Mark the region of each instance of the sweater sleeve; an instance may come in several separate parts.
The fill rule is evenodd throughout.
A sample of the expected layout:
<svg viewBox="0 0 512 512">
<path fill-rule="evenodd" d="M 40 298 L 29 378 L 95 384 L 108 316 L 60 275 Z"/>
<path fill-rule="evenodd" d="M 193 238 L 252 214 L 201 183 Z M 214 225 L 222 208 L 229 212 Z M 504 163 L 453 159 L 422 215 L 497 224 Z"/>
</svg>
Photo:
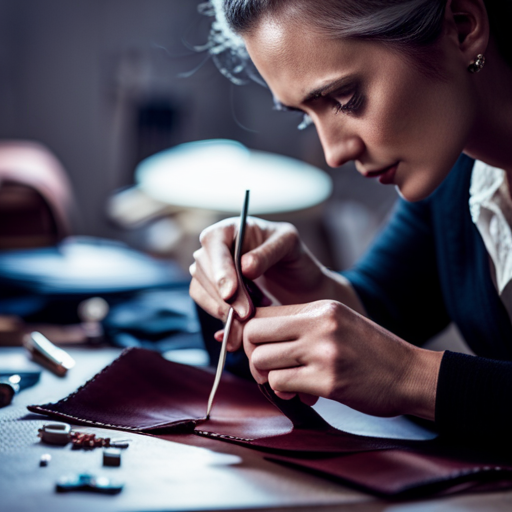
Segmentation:
<svg viewBox="0 0 512 512">
<path fill-rule="evenodd" d="M 409 342 L 420 345 L 439 332 L 451 322 L 445 307 L 440 285 L 430 211 L 428 199 L 417 203 L 409 203 L 401 199 L 397 203 L 389 222 L 378 236 L 366 254 L 353 268 L 342 273 L 351 283 L 372 320 Z"/>
<path fill-rule="evenodd" d="M 441 433 L 466 438 L 470 437 L 488 443 L 497 440 L 509 439 L 512 431 L 512 362 L 494 360 L 446 351 L 442 360 L 438 381 L 436 405 L 436 425 Z"/>
<path fill-rule="evenodd" d="M 353 286 L 371 318 L 407 341 L 417 344 L 423 343 L 445 327 L 450 321 L 442 295 L 428 201 L 417 203 L 409 203 L 399 200 L 390 220 L 367 253 L 354 268 L 344 273 Z M 442 434 L 487 442 L 491 439 L 507 439 L 512 431 L 512 362 L 467 355 L 445 351 L 440 370 L 436 398 L 436 426 Z"/>
</svg>

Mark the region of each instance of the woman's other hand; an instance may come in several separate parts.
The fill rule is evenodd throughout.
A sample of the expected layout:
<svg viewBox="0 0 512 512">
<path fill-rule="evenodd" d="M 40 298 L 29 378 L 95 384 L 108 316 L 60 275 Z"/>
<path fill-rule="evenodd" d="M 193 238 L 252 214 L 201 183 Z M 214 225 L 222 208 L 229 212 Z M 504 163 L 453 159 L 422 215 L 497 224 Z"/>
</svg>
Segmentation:
<svg viewBox="0 0 512 512">
<path fill-rule="evenodd" d="M 410 413 L 433 421 L 435 414 L 435 400 L 438 375 L 442 354 L 418 348 L 411 345 L 340 303 L 332 300 L 324 300 L 306 304 L 257 309 L 255 317 L 247 322 L 243 331 L 244 348 L 249 358 L 252 374 L 258 383 L 268 382 L 277 395 L 285 399 L 292 398 L 295 394 L 319 396 L 336 400 L 362 412 L 378 416 L 392 416 Z"/>
</svg>

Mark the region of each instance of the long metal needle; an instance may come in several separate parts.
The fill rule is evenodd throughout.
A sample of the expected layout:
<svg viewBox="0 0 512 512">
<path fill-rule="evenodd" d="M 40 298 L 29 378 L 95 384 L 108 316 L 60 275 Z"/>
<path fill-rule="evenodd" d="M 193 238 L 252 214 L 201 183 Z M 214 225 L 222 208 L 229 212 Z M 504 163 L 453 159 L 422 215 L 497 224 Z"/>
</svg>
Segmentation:
<svg viewBox="0 0 512 512">
<path fill-rule="evenodd" d="M 227 320 L 225 325 L 223 338 L 220 353 L 213 386 L 211 391 L 209 397 L 207 408 L 206 419 L 209 419 L 210 414 L 218 386 L 220 382 L 225 363 L 227 351 L 227 343 L 229 336 L 231 328 L 234 313 L 234 309 L 231 307 L 229 310 Z"/>
<path fill-rule="evenodd" d="M 238 281 L 238 286 L 243 289 L 245 286 L 241 269 L 241 264 L 242 250 L 245 234 L 249 203 L 250 191 L 246 190 L 244 201 L 240 218 L 239 228 L 235 239 L 234 258 L 235 267 Z M 229 310 L 225 326 L 221 349 L 214 382 L 208 401 L 206 419 L 209 419 L 211 410 L 217 389 L 220 382 L 225 363 L 227 350 L 227 343 L 229 336 L 234 314 L 234 310 L 231 306 Z"/>
</svg>

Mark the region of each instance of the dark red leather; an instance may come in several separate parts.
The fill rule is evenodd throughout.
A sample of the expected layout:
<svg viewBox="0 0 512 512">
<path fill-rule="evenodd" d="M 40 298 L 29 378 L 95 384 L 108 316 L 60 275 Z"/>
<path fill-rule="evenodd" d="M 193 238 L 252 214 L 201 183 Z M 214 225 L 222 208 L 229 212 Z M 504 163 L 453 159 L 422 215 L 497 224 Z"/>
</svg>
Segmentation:
<svg viewBox="0 0 512 512">
<path fill-rule="evenodd" d="M 302 469 L 308 469 L 320 475 L 338 478 L 361 490 L 383 497 L 411 498 L 467 491 L 486 491 L 508 488 L 512 485 L 512 473 L 510 468 L 487 464 L 480 462 L 435 455 L 404 450 L 384 450 L 321 458 L 304 458 L 299 461 L 294 457 L 273 455 L 267 459 Z"/>
<path fill-rule="evenodd" d="M 512 486 L 512 466 L 504 466 L 500 469 L 489 460 L 455 453 L 436 441 L 409 441 L 368 437 L 350 434 L 331 427 L 311 408 L 296 399 L 289 401 L 279 400 L 267 386 L 259 390 L 257 385 L 229 375 L 223 375 L 210 420 L 205 421 L 206 405 L 214 374 L 203 370 L 167 361 L 155 352 L 139 349 L 128 349 L 115 361 L 74 393 L 54 404 L 29 406 L 29 410 L 73 423 L 151 433 L 165 438 L 165 433 L 192 432 L 198 435 L 236 443 L 264 451 L 272 460 L 327 475 L 379 495 L 386 496 L 415 493 L 436 493 L 471 488 L 484 483 L 492 488 L 505 485 Z"/>
</svg>

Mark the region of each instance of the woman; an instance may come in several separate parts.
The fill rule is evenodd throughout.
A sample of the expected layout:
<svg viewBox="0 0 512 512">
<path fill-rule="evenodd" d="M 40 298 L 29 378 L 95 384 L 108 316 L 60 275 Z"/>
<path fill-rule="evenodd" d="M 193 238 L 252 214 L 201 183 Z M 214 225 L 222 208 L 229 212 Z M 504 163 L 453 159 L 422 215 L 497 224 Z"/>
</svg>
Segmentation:
<svg viewBox="0 0 512 512">
<path fill-rule="evenodd" d="M 512 428 L 512 339 L 510 281 L 512 277 L 512 201 L 508 187 L 512 177 L 512 66 L 505 33 L 512 10 L 511 2 L 496 0 L 224 0 L 224 11 L 231 28 L 241 37 L 250 58 L 282 107 L 301 111 L 315 124 L 329 165 L 336 168 L 353 159 L 359 173 L 396 186 L 401 196 L 392 218 L 365 257 L 353 269 L 341 275 L 326 269 L 307 251 L 293 226 L 250 219 L 242 265 L 244 276 L 257 282 L 281 303 L 280 307 L 258 308 L 253 318 L 248 318 L 248 306 L 237 292 L 236 276 L 230 251 L 237 223 L 233 218 L 208 228 L 201 236 L 202 247 L 195 255 L 190 292 L 196 302 L 213 315 L 224 320 L 231 302 L 239 318 L 229 346 L 234 351 L 243 343 L 255 380 L 268 383 L 281 398 L 290 398 L 298 394 L 308 403 L 321 396 L 337 400 L 366 413 L 382 416 L 409 414 L 435 422 L 443 433 L 508 435 Z M 454 321 L 477 357 L 425 350 L 418 346 Z"/>
</svg>

